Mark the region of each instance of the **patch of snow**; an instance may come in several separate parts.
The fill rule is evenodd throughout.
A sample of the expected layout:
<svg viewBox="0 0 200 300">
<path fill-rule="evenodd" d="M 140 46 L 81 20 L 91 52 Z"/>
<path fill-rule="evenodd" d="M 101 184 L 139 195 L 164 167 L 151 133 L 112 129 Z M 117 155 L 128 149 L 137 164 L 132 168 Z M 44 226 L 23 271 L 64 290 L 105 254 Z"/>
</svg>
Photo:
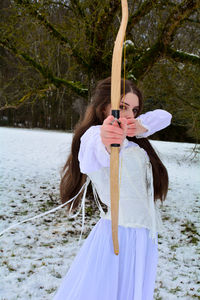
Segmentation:
<svg viewBox="0 0 200 300">
<path fill-rule="evenodd" d="M 134 42 L 130 40 L 126 40 L 124 43 L 125 46 L 134 46 Z"/>
<path fill-rule="evenodd" d="M 188 55 L 192 57 L 192 56 L 196 58 L 200 59 L 200 56 L 196 55 L 196 54 L 185 52 L 187 51 L 176 50 L 177 52 Z"/>
</svg>

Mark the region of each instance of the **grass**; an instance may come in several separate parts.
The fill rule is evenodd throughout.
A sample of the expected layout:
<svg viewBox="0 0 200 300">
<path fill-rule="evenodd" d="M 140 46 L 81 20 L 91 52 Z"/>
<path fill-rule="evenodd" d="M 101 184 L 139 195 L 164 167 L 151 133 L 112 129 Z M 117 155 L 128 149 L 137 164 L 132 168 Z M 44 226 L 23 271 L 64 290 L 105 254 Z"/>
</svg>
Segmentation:
<svg viewBox="0 0 200 300">
<path fill-rule="evenodd" d="M 181 227 L 183 227 L 181 231 L 181 233 L 186 235 L 188 239 L 187 238 L 188 243 L 191 243 L 197 245 L 200 239 L 199 238 L 200 236 L 195 225 L 191 221 L 187 220 L 187 222 L 182 224 L 181 223 Z"/>
<path fill-rule="evenodd" d="M 18 282 L 21 282 L 25 280 L 25 278 L 17 278 Z"/>
<path fill-rule="evenodd" d="M 6 266 L 10 272 L 18 271 L 16 269 L 10 265 L 8 261 L 4 261 L 3 260 L 2 265 L 6 265 Z"/>
<path fill-rule="evenodd" d="M 29 270 L 27 274 L 29 276 L 35 273 L 33 270 Z"/>
<path fill-rule="evenodd" d="M 177 249 L 175 248 L 179 248 L 179 245 L 178 244 L 174 244 L 170 246 L 170 247 L 172 251 L 175 250 Z"/>
<path fill-rule="evenodd" d="M 175 293 L 181 291 L 181 289 L 178 285 L 176 288 L 170 289 L 170 292 L 173 294 L 177 294 Z"/>
<path fill-rule="evenodd" d="M 30 212 L 28 210 L 20 212 L 20 215 L 24 216 L 22 215 L 26 215 Z"/>
<path fill-rule="evenodd" d="M 164 221 L 170 220 L 170 217 L 168 216 L 163 216 L 162 219 Z"/>
<path fill-rule="evenodd" d="M 57 290 L 57 288 L 52 288 L 50 289 L 45 289 L 45 291 L 49 294 L 51 294 Z"/>
</svg>

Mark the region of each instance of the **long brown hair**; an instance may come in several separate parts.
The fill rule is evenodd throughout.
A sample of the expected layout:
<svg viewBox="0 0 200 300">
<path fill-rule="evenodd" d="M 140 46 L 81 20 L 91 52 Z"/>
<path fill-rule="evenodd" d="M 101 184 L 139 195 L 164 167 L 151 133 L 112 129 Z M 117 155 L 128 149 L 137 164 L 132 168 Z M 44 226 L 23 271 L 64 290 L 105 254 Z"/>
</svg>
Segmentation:
<svg viewBox="0 0 200 300">
<path fill-rule="evenodd" d="M 110 97 L 111 91 L 111 78 L 109 77 L 99 82 L 92 95 L 91 103 L 89 104 L 83 117 L 76 126 L 73 137 L 70 154 L 62 170 L 60 186 L 60 194 L 62 203 L 64 203 L 77 194 L 86 180 L 86 175 L 81 173 L 79 167 L 78 154 L 80 146 L 80 137 L 92 126 L 97 125 L 101 125 L 106 117 L 104 112 L 107 106 L 111 101 Z M 166 169 L 147 138 L 127 137 L 127 139 L 134 142 L 146 151 L 150 159 L 152 165 L 154 188 L 154 200 L 160 199 L 162 203 L 166 197 L 168 189 L 168 174 Z M 143 99 L 142 94 L 138 88 L 129 80 L 125 80 L 125 94 L 131 92 L 137 95 L 139 100 L 139 110 L 135 117 L 139 116 L 143 107 Z M 74 201 L 72 211 L 78 207 L 81 197 L 79 196 Z M 121 78 L 121 98 L 123 95 L 124 82 Z M 67 205 L 69 211 L 70 204 Z"/>
</svg>

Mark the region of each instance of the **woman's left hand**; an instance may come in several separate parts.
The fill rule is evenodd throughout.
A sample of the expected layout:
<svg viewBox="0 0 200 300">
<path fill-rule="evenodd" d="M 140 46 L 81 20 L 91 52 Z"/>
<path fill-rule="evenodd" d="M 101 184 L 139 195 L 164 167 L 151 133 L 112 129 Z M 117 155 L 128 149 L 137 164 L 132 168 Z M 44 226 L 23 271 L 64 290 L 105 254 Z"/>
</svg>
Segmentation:
<svg viewBox="0 0 200 300">
<path fill-rule="evenodd" d="M 132 137 L 137 135 L 141 135 L 143 133 L 147 131 L 147 129 L 146 128 L 142 126 L 141 121 L 139 119 L 131 118 L 127 118 L 127 136 Z"/>
</svg>

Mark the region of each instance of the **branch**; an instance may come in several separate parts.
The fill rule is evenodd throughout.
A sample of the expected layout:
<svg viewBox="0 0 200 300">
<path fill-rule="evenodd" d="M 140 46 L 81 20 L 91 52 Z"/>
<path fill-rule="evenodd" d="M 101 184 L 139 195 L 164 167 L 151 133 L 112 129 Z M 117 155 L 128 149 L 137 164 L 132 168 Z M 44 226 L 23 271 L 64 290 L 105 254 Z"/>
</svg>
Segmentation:
<svg viewBox="0 0 200 300">
<path fill-rule="evenodd" d="M 192 12 L 200 6 L 200 4 L 199 0 L 186 0 L 182 2 L 184 3 L 180 3 L 172 12 L 167 20 L 164 28 L 162 32 L 162 36 L 163 36 L 162 40 L 165 46 L 169 45 L 173 38 L 174 34 L 176 30 L 183 21 L 189 17 Z"/>
<path fill-rule="evenodd" d="M 80 0 L 71 0 L 71 4 L 73 8 L 76 8 L 74 9 L 78 12 L 79 16 L 83 17 L 81 18 L 86 18 L 86 16 L 84 12 L 81 7 L 81 5 L 79 1 Z"/>
<path fill-rule="evenodd" d="M 175 31 L 184 19 L 188 18 L 188 17 L 193 11 L 199 7 L 199 0 L 195 1 L 196 0 L 187 0 L 182 3 L 173 9 L 166 23 L 164 28 L 161 33 L 160 37 L 156 43 L 148 50 L 134 62 L 132 64 L 130 71 L 131 75 L 135 81 L 140 80 L 146 75 L 146 73 L 150 71 L 153 66 L 158 60 L 166 55 L 173 55 L 178 61 L 178 56 L 183 58 L 182 53 L 177 54 L 173 52 L 173 49 L 169 50 L 169 45 L 172 39 L 173 35 Z M 192 62 L 192 57 L 189 58 L 189 55 L 184 55 L 185 60 Z M 199 64 L 198 58 L 193 58 L 193 63 Z"/>
<path fill-rule="evenodd" d="M 141 80 L 151 69 L 156 62 L 162 57 L 162 53 L 164 52 L 164 48 L 163 44 L 158 41 L 150 48 L 146 50 L 144 54 L 143 54 L 134 61 L 130 63 L 132 67 L 133 68 L 129 69 L 129 77 L 133 77 L 132 78 L 134 81 Z M 127 68 L 128 70 L 128 65 Z"/>
<path fill-rule="evenodd" d="M 56 39 L 62 43 L 67 44 L 72 52 L 72 54 L 83 67 L 87 69 L 89 68 L 89 65 L 88 64 L 81 55 L 73 46 L 69 39 L 61 34 L 49 21 L 45 19 L 45 18 L 38 10 L 31 7 L 32 4 L 28 1 L 30 0 L 14 0 L 17 4 L 23 6 L 28 9 L 29 14 L 33 16 L 35 18 L 48 30 L 50 34 L 56 38 Z"/>
<path fill-rule="evenodd" d="M 199 105 L 195 103 L 195 104 L 189 101 L 189 99 L 188 101 L 186 97 L 180 97 L 179 93 L 176 92 L 176 90 L 174 90 L 173 93 L 177 99 L 178 98 L 180 101 L 180 103 L 187 105 L 193 109 L 197 110 L 198 113 L 200 109 L 200 105 Z"/>
<path fill-rule="evenodd" d="M 200 57 L 196 55 L 188 53 L 183 51 L 177 50 L 175 50 L 169 47 L 167 47 L 165 52 L 165 56 L 171 58 L 176 61 L 178 62 L 182 62 L 183 63 L 187 62 L 191 63 L 195 65 L 200 65 Z"/>
<path fill-rule="evenodd" d="M 69 7 L 70 6 L 60 1 L 55 1 L 47 0 L 49 1 L 45 1 L 45 3 L 43 3 L 44 8 L 46 6 L 52 5 L 61 6 L 67 8 L 69 10 L 71 10 L 71 8 Z"/>
<path fill-rule="evenodd" d="M 117 12 L 118 12 L 121 7 L 121 5 L 120 1 L 113 1 L 115 2 L 110 2 L 109 6 L 104 8 L 103 11 L 104 12 L 100 11 L 99 16 L 98 14 L 97 20 L 94 20 L 92 29 L 94 34 L 93 43 L 93 49 L 98 49 L 98 53 L 97 51 L 94 52 L 95 56 L 100 54 L 100 61 L 105 61 L 102 57 L 106 45 L 107 37 L 109 33 L 109 28 L 113 22 Z"/>
<path fill-rule="evenodd" d="M 29 98 L 35 94 L 39 93 L 38 92 L 38 90 L 34 90 L 36 91 L 30 91 L 20 99 L 16 101 L 16 100 L 13 102 L 7 105 L 7 104 L 1 107 L 0 106 L 0 111 L 6 110 L 12 108 L 12 109 L 16 109 L 16 110 L 20 108 Z"/>
<path fill-rule="evenodd" d="M 44 89 L 35 89 L 30 91 L 26 94 L 20 99 L 13 102 L 9 104 L 5 104 L 4 106 L 0 107 L 0 111 L 1 111 L 12 108 L 12 109 L 16 109 L 16 110 L 20 108 L 25 102 L 33 96 L 43 95 L 47 92 L 51 91 L 51 90 L 55 89 L 55 86 L 51 85 L 47 85 L 49 86 L 42 88 Z"/>
<path fill-rule="evenodd" d="M 199 26 L 200 22 L 199 20 L 195 20 L 188 18 L 184 20 L 191 23 L 198 24 Z"/>
<path fill-rule="evenodd" d="M 11 109 L 16 109 L 16 110 L 20 108 L 24 103 L 20 103 L 19 105 L 12 104 L 8 105 L 3 105 L 5 106 L 0 107 L 0 111 L 3 111 L 9 109 L 13 108 Z"/>
<path fill-rule="evenodd" d="M 102 2 L 98 0 L 93 0 L 89 6 L 88 4 L 88 12 L 85 18 L 82 19 L 84 26 L 86 42 L 88 45 L 88 57 L 89 71 L 94 74 L 98 79 L 100 75 L 101 77 L 105 75 L 104 71 L 105 72 L 110 64 L 111 56 L 111 52 L 107 51 L 105 55 L 105 50 L 108 46 L 107 44 L 109 39 L 108 36 L 110 34 L 111 26 L 113 26 L 116 15 L 121 8 L 121 4 L 120 0 L 108 1 Z M 73 0 L 73 2 L 77 2 L 77 0 Z M 117 26 L 113 28 L 115 30 Z"/>
<path fill-rule="evenodd" d="M 28 63 L 31 66 L 35 69 L 46 79 L 51 83 L 55 85 L 58 88 L 64 85 L 81 97 L 87 98 L 88 94 L 88 90 L 79 82 L 68 81 L 64 79 L 54 76 L 50 69 L 48 67 L 44 66 L 43 66 L 37 62 L 31 57 L 26 53 L 18 51 L 15 47 L 11 45 L 8 39 L 3 41 L 0 40 L 0 45 L 9 50 L 17 56 L 18 56 Z"/>
<path fill-rule="evenodd" d="M 159 0 L 153 0 L 151 1 L 148 0 L 144 1 L 137 11 L 132 15 L 129 18 L 128 24 L 128 28 L 132 29 L 134 25 L 138 23 L 141 19 L 143 17 L 149 13 L 155 4 L 159 2 Z"/>
</svg>

